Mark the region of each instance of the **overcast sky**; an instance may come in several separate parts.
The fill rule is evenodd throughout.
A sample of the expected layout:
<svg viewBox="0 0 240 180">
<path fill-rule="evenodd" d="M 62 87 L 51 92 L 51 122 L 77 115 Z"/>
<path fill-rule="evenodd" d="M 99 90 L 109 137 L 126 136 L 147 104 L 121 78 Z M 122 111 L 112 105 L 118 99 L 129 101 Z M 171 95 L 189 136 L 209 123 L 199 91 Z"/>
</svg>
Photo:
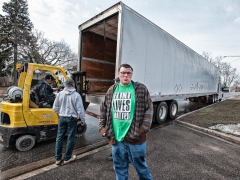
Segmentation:
<svg viewBox="0 0 240 180">
<path fill-rule="evenodd" d="M 220 56 L 240 56 L 240 0 L 127 0 L 129 1 L 121 1 L 169 33 L 200 54 L 204 51 L 212 52 L 213 57 Z M 78 25 L 79 25 L 118 2 L 114 0 L 28 0 L 28 3 L 30 18 L 34 25 L 34 28 L 45 32 L 45 37 L 51 40 L 59 41 L 63 39 L 71 46 L 73 50 L 77 52 L 78 40 Z M 228 62 L 240 72 L 240 57 L 228 57 L 223 59 Z M 0 5 L 2 6 L 3 2 L 9 2 L 9 0 L 0 0 Z M 2 7 L 0 12 L 2 13 Z"/>
</svg>

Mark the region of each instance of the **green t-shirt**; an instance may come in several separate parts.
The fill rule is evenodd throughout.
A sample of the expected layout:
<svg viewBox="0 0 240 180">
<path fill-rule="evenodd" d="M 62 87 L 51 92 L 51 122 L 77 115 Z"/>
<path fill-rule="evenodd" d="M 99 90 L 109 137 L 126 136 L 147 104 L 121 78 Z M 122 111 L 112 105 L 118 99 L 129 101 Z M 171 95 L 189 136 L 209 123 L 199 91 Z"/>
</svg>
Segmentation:
<svg viewBox="0 0 240 180">
<path fill-rule="evenodd" d="M 127 86 L 123 86 L 119 83 L 115 90 L 113 94 L 111 110 L 112 119 L 114 134 L 117 141 L 123 141 L 131 125 L 134 116 L 135 108 L 135 91 L 133 86 L 131 82 L 131 84 Z"/>
</svg>

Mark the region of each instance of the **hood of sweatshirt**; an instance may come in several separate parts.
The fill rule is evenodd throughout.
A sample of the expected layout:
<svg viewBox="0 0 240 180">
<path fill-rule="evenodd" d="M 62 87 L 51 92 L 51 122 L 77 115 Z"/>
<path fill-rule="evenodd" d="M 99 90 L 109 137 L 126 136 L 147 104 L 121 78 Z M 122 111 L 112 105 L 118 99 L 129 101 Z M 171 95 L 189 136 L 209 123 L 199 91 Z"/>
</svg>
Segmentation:
<svg viewBox="0 0 240 180">
<path fill-rule="evenodd" d="M 73 87 L 65 87 L 63 91 L 65 94 L 69 95 L 76 91 L 77 90 Z"/>
</svg>

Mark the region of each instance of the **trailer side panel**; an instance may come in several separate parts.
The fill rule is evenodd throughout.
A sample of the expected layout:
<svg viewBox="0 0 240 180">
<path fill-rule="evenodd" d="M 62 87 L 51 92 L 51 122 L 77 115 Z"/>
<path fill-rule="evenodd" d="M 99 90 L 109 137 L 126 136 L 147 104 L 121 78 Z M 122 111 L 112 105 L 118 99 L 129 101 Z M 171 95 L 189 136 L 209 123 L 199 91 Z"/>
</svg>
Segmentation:
<svg viewBox="0 0 240 180">
<path fill-rule="evenodd" d="M 172 36 L 131 9 L 123 4 L 122 17 L 122 40 L 120 56 L 121 63 L 128 63 L 132 65 L 134 69 L 134 74 L 133 79 L 144 83 L 149 89 L 151 95 L 169 95 L 186 94 L 184 95 L 193 94 L 212 94 L 217 93 L 218 81 L 218 69 L 211 63 Z"/>
</svg>

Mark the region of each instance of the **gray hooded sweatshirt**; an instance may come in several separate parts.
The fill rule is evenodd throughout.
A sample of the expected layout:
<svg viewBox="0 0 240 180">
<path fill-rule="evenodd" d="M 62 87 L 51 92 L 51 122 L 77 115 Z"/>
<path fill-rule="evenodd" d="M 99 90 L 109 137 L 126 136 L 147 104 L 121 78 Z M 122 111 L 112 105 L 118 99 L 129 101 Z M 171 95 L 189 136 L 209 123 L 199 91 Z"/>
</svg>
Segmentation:
<svg viewBox="0 0 240 180">
<path fill-rule="evenodd" d="M 68 117 L 72 116 L 76 118 L 79 117 L 80 117 L 83 122 L 85 122 L 85 112 L 81 96 L 77 93 L 75 88 L 71 87 L 65 87 L 64 90 L 59 93 L 58 94 L 54 102 L 53 107 L 54 112 L 58 114 L 60 116 Z"/>
</svg>

